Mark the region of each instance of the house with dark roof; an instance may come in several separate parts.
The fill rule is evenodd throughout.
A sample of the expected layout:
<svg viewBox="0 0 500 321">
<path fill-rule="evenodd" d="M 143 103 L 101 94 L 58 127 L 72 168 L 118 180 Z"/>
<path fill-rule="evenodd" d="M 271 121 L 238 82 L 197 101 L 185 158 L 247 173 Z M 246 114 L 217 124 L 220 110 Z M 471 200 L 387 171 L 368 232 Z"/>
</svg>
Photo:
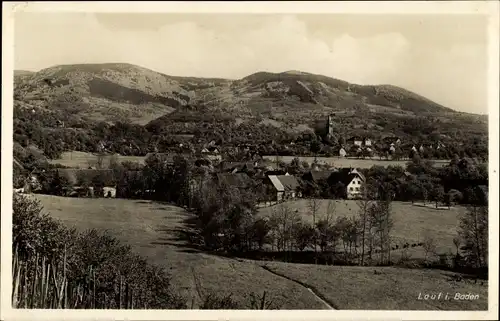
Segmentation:
<svg viewBox="0 0 500 321">
<path fill-rule="evenodd" d="M 366 179 L 364 175 L 355 169 L 349 168 L 342 168 L 335 172 L 330 175 L 327 182 L 331 185 L 334 185 L 340 183 L 344 185 L 346 189 L 346 194 L 348 199 L 353 199 L 357 198 L 361 196 L 362 189 L 362 185 L 365 183 Z"/>
<path fill-rule="evenodd" d="M 268 201 L 274 201 L 278 202 L 296 198 L 297 197 L 301 197 L 300 188 L 300 183 L 298 179 L 294 176 L 290 175 L 269 175 L 265 183 L 268 185 L 267 192 Z"/>
</svg>

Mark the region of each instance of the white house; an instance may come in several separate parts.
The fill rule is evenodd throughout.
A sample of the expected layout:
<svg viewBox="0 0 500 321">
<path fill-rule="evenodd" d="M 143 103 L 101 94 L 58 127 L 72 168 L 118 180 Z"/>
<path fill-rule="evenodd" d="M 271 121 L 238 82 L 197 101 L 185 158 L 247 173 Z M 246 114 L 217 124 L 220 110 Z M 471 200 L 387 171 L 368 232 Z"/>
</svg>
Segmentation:
<svg viewBox="0 0 500 321">
<path fill-rule="evenodd" d="M 369 139 L 365 139 L 365 146 L 372 146 L 372 141 Z"/>
<path fill-rule="evenodd" d="M 422 144 L 419 149 L 420 152 L 423 152 L 424 150 L 424 148 Z"/>
<path fill-rule="evenodd" d="M 353 199 L 357 198 L 362 195 L 361 194 L 361 188 L 365 181 L 365 177 L 355 169 L 353 169 L 347 176 L 345 180 L 347 182 L 348 182 L 346 187 L 347 191 L 347 198 L 349 199 Z"/>
<path fill-rule="evenodd" d="M 346 197 L 349 199 L 355 199 L 361 196 L 362 191 L 362 187 L 365 181 L 364 175 L 359 172 L 355 169 L 347 168 L 342 168 L 337 171 L 332 173 L 329 179 L 329 181 L 333 183 L 337 182 L 341 183 L 345 186 L 346 190 Z"/>
<path fill-rule="evenodd" d="M 339 151 L 339 156 L 341 157 L 345 157 L 347 154 L 344 148 L 341 148 Z"/>
</svg>

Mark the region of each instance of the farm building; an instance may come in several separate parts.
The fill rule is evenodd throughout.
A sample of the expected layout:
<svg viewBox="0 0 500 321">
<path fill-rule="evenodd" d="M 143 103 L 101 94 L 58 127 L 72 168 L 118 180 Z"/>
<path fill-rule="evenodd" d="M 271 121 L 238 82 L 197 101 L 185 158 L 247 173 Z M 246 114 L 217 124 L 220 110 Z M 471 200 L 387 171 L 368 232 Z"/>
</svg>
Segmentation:
<svg viewBox="0 0 500 321">
<path fill-rule="evenodd" d="M 336 184 L 340 182 L 346 187 L 346 194 L 348 199 L 355 199 L 361 195 L 361 190 L 362 186 L 365 181 L 364 175 L 359 172 L 355 169 L 347 168 L 343 168 L 331 174 L 328 179 L 329 184 L 332 185 Z"/>
<path fill-rule="evenodd" d="M 295 176 L 289 175 L 269 175 L 266 183 L 268 184 L 267 195 L 267 201 L 274 201 L 279 202 L 300 197 L 300 184 L 298 180 Z"/>
</svg>

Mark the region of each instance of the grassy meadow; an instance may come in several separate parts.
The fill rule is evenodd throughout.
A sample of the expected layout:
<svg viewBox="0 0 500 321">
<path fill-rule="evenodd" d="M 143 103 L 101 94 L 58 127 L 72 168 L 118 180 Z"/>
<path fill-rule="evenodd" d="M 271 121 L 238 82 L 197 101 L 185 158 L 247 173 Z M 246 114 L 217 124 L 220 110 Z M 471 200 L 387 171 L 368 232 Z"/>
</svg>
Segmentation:
<svg viewBox="0 0 500 321">
<path fill-rule="evenodd" d="M 369 168 L 373 166 L 406 166 L 408 160 L 394 161 L 380 160 L 375 158 L 373 159 L 361 159 L 332 157 L 318 157 L 318 162 L 324 164 L 329 164 L 330 166 L 341 167 Z M 68 167 L 77 168 L 88 168 L 90 165 L 95 166 L 97 160 L 97 156 L 91 153 L 75 151 L 73 152 L 64 152 L 59 159 L 49 161 L 54 164 L 60 164 Z M 128 156 L 116 155 L 118 161 L 129 161 L 133 162 L 144 163 L 145 156 Z M 449 164 L 449 160 L 433 160 L 435 166 L 444 166 Z M 279 159 L 286 163 L 289 163 L 296 157 L 292 156 L 280 156 Z M 314 157 L 308 157 L 302 156 L 298 158 L 302 161 L 306 161 L 311 165 L 314 161 Z M 108 165 L 111 157 L 111 156 L 104 156 L 104 166 Z M 276 156 L 263 156 L 263 159 L 276 160 Z"/>
<path fill-rule="evenodd" d="M 75 151 L 71 152 L 64 152 L 59 159 L 49 160 L 53 164 L 60 164 L 68 167 L 75 168 L 87 168 L 90 166 L 95 166 L 97 161 L 97 156 L 91 153 Z M 120 162 L 129 161 L 133 162 L 144 163 L 145 157 L 141 156 L 128 156 L 116 155 L 118 161 Z M 103 161 L 103 165 L 108 166 L 112 155 L 105 155 Z"/>
<path fill-rule="evenodd" d="M 465 213 L 466 209 L 460 206 L 443 209 L 437 209 L 430 207 L 425 207 L 403 202 L 392 202 L 392 212 L 394 224 L 391 235 L 393 239 L 393 244 L 399 244 L 406 242 L 411 244 L 423 241 L 425 235 L 430 235 L 435 239 L 438 253 L 445 253 L 449 251 L 455 252 L 453 239 L 456 235 L 460 215 Z M 317 221 L 326 215 L 329 203 L 333 201 L 335 210 L 333 216 L 334 221 L 338 217 L 342 216 L 351 217 L 359 214 L 359 207 L 357 201 L 353 200 L 317 200 L 318 204 Z M 285 203 L 285 205 L 299 213 L 306 222 L 312 223 L 313 219 L 310 208 L 310 201 L 305 199 L 299 199 Z M 258 213 L 263 216 L 269 216 L 276 210 L 278 205 L 274 205 L 269 207 L 261 208 Z M 413 248 L 409 251 L 414 259 L 420 256 L 421 248 Z"/>
<path fill-rule="evenodd" d="M 100 230 L 109 230 L 111 234 L 132 247 L 135 252 L 148 259 L 151 263 L 163 266 L 172 276 L 172 286 L 189 300 L 188 307 L 194 299 L 195 308 L 200 302 L 196 283 L 200 284 L 204 294 L 214 291 L 222 295 L 233 294 L 235 300 L 245 303 L 249 301 L 248 296 L 252 292 L 262 295 L 263 291 L 267 291 L 267 296 L 283 309 L 321 309 L 325 306 L 309 291 L 296 283 L 275 275 L 254 264 L 205 254 L 194 249 L 178 237 L 178 232 L 185 229 L 184 220 L 191 216 L 186 211 L 179 207 L 147 201 L 115 199 L 98 199 L 68 198 L 44 195 L 36 195 L 43 205 L 46 212 L 59 219 L 69 226 L 82 230 L 93 228 Z"/>
<path fill-rule="evenodd" d="M 375 268 L 365 267 L 312 265 L 306 264 L 293 264 L 270 262 L 265 265 L 269 270 L 293 280 L 298 280 L 312 288 L 333 306 L 337 306 L 342 309 L 354 310 L 358 309 L 369 310 L 488 310 L 488 301 L 487 284 L 464 282 L 455 282 L 451 280 L 451 273 L 438 270 L 410 269 L 390 267 L 379 267 Z M 453 298 L 456 293 L 480 295 L 478 300 L 460 301 Z M 419 295 L 442 293 L 441 299 L 431 300 L 419 300 Z M 447 293 L 449 300 L 444 299 Z"/>
<path fill-rule="evenodd" d="M 179 236 L 182 231 L 190 231 L 186 221 L 193 217 L 182 208 L 167 204 L 138 200 L 68 198 L 44 195 L 35 195 L 42 203 L 46 212 L 79 230 L 94 228 L 108 231 L 125 243 L 130 245 L 134 251 L 148 259 L 151 263 L 163 266 L 172 276 L 172 286 L 196 307 L 200 304 L 199 291 L 200 287 L 202 295 L 213 291 L 219 294 L 232 294 L 235 300 L 247 303 L 249 293 L 261 294 L 264 290 L 277 306 L 284 309 L 320 309 L 329 308 L 309 289 L 313 289 L 317 294 L 336 309 L 464 309 L 487 309 L 486 285 L 450 281 L 447 272 L 435 270 L 414 270 L 398 268 L 377 268 L 383 274 L 374 276 L 374 268 L 327 266 L 230 259 L 208 254 L 191 247 L 187 241 Z M 463 210 L 439 211 L 416 207 L 403 203 L 394 203 L 395 224 L 394 235 L 417 241 L 423 230 L 430 229 L 438 240 L 438 244 L 449 244 L 454 234 L 457 215 Z M 469 302 L 445 301 L 424 302 L 417 300 L 419 292 L 480 293 L 481 300 Z M 355 203 L 350 201 L 337 203 L 337 213 L 355 214 Z M 307 218 L 305 199 L 288 203 L 298 209 Z M 327 201 L 321 201 L 322 209 L 326 208 Z M 260 209 L 263 215 L 272 208 Z"/>
<path fill-rule="evenodd" d="M 373 166 L 400 166 L 405 167 L 409 160 L 401 160 L 397 161 L 387 160 L 381 160 L 375 157 L 370 159 L 369 158 L 363 159 L 352 158 L 330 157 L 317 157 L 318 164 L 327 164 L 334 167 L 345 168 L 343 167 L 366 168 L 370 168 Z M 432 160 L 435 166 L 439 166 L 440 167 L 448 165 L 450 161 L 448 160 Z M 311 165 L 314 161 L 315 157 L 309 156 L 299 156 L 300 161 L 305 161 Z M 280 160 L 286 163 L 290 163 L 296 156 L 279 156 Z M 276 160 L 276 156 L 264 156 L 262 158 L 274 161 Z"/>
</svg>

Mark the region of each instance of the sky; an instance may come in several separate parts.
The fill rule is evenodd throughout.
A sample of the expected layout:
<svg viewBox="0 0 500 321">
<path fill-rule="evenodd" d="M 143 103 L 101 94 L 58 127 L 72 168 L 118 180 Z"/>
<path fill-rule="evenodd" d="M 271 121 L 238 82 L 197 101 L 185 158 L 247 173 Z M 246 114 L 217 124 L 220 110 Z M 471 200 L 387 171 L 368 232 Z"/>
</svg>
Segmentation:
<svg viewBox="0 0 500 321">
<path fill-rule="evenodd" d="M 104 63 L 120 62 L 135 64 L 170 75 L 238 79 L 259 71 L 280 72 L 294 70 L 320 74 L 359 84 L 390 84 L 406 88 L 456 110 L 487 115 L 487 44 L 487 19 L 478 15 L 398 15 L 310 14 L 289 15 L 267 14 L 143 14 L 19 12 L 14 17 L 14 69 L 36 71 L 59 64 Z"/>
</svg>

